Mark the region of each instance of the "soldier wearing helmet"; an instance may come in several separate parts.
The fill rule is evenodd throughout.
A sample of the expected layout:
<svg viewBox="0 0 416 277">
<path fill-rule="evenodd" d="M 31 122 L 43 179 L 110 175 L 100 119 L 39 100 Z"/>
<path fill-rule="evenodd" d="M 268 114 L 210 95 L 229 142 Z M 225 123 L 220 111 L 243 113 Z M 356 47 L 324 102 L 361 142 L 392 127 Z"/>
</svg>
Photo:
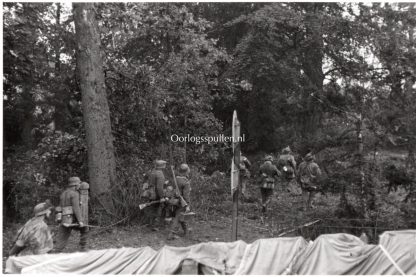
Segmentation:
<svg viewBox="0 0 416 277">
<path fill-rule="evenodd" d="M 49 252 L 53 247 L 53 241 L 51 233 L 45 221 L 50 216 L 52 207 L 48 201 L 39 204 L 34 207 L 34 217 L 27 222 L 19 231 L 14 244 L 12 248 L 9 253 L 10 256 L 17 255 L 19 256 L 30 255 L 44 254 Z"/>
<path fill-rule="evenodd" d="M 178 192 L 166 202 L 169 208 L 173 213 L 173 220 L 168 238 L 170 240 L 174 239 L 176 238 L 175 234 L 178 232 L 179 224 L 182 228 L 184 237 L 188 231 L 187 221 L 186 223 L 184 214 L 190 211 L 190 196 L 191 186 L 189 177 L 190 171 L 189 166 L 185 163 L 180 165 L 178 172 L 179 173 L 176 177 L 176 181 L 178 186 L 179 192 Z M 184 201 L 179 198 L 182 196 Z"/>
<path fill-rule="evenodd" d="M 244 156 L 242 152 L 240 152 L 240 165 L 241 179 L 242 195 L 243 199 L 247 199 L 248 197 L 247 185 L 249 181 L 250 177 L 250 170 L 251 164 L 247 157 Z"/>
<path fill-rule="evenodd" d="M 166 161 L 162 160 L 155 160 L 155 166 L 150 173 L 148 178 L 147 195 L 146 195 L 149 202 L 159 200 L 164 203 L 164 186 L 166 182 L 163 170 L 166 168 Z M 145 208 L 144 212 L 149 221 L 150 228 L 154 231 L 158 231 L 158 225 L 161 227 L 163 223 L 162 220 L 162 214 L 163 206 L 159 204 L 154 204 Z"/>
<path fill-rule="evenodd" d="M 298 176 L 298 180 L 301 186 L 302 190 L 302 194 L 304 201 L 304 210 L 306 211 L 313 208 L 313 199 L 315 195 L 318 188 L 318 182 L 320 177 L 322 173 L 318 165 L 314 160 L 314 155 L 310 152 L 304 157 L 304 161 L 299 165 Z"/>
<path fill-rule="evenodd" d="M 85 251 L 87 242 L 87 234 L 88 228 L 84 224 L 84 219 L 81 212 L 80 194 L 78 191 L 81 185 L 81 181 L 79 177 L 71 177 L 68 181 L 68 185 L 66 190 L 61 194 L 60 199 L 60 205 L 59 209 L 62 213 L 62 217 L 57 235 L 56 246 L 54 252 L 58 253 L 62 251 L 65 247 L 71 234 L 72 230 L 80 231 L 80 245 L 81 251 Z"/>
<path fill-rule="evenodd" d="M 288 146 L 282 150 L 278 160 L 276 166 L 282 174 L 280 179 L 281 189 L 286 190 L 295 195 L 300 194 L 300 190 L 297 185 L 295 177 L 296 175 L 296 162 L 291 150 L 289 146 Z"/>
<path fill-rule="evenodd" d="M 262 215 L 264 216 L 266 212 L 268 204 L 270 203 L 273 192 L 274 194 L 275 183 L 277 179 L 281 174 L 279 170 L 272 163 L 274 158 L 270 155 L 265 155 L 264 162 L 261 166 L 259 172 L 260 181 L 261 203 L 262 207 L 261 208 Z"/>
</svg>

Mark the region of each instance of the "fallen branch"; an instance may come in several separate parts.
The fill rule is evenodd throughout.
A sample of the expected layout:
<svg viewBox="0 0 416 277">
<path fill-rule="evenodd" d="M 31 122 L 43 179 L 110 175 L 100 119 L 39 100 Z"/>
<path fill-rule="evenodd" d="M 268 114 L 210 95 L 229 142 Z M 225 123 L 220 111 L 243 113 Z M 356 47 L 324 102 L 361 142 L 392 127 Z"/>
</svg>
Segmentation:
<svg viewBox="0 0 416 277">
<path fill-rule="evenodd" d="M 311 226 L 312 225 L 321 221 L 320 219 L 318 220 L 314 220 L 316 221 L 309 222 L 305 224 L 298 226 L 287 231 L 279 234 L 278 237 L 280 237 L 287 234 L 295 231 L 303 227 Z"/>
</svg>

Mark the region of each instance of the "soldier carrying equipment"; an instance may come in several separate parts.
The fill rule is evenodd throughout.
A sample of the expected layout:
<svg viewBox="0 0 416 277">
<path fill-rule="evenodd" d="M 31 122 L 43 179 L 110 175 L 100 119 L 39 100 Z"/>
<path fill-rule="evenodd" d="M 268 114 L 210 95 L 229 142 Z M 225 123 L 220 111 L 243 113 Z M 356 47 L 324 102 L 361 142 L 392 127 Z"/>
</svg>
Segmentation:
<svg viewBox="0 0 416 277">
<path fill-rule="evenodd" d="M 247 198 L 248 196 L 247 189 L 247 185 L 250 177 L 250 173 L 249 168 L 250 170 L 251 165 L 250 161 L 241 153 L 240 154 L 240 169 L 241 175 L 240 175 L 242 179 L 241 180 L 242 194 L 243 198 Z"/>
<path fill-rule="evenodd" d="M 313 198 L 317 190 L 317 181 L 321 175 L 321 171 L 318 165 L 314 160 L 314 156 L 309 152 L 305 157 L 303 162 L 299 165 L 298 180 L 301 185 L 303 197 L 304 199 L 305 205 L 304 209 L 307 210 L 313 207 Z"/>
<path fill-rule="evenodd" d="M 296 162 L 289 146 L 282 150 L 282 154 L 278 157 L 277 166 L 278 170 L 282 172 L 282 175 L 280 179 L 281 188 L 288 191 L 293 195 L 300 195 L 301 191 L 296 182 Z"/>
<path fill-rule="evenodd" d="M 163 171 L 166 167 L 166 161 L 162 160 L 155 160 L 155 168 L 150 172 L 148 180 L 148 187 L 147 191 L 148 197 L 147 197 L 149 202 L 156 201 L 160 201 L 147 206 L 144 210 L 146 217 L 149 221 L 149 225 L 152 230 L 156 231 L 158 228 L 156 225 L 162 226 L 163 222 L 161 221 L 162 211 L 162 206 L 158 203 L 162 202 L 163 195 L 164 193 L 163 189 L 166 181 Z"/>
<path fill-rule="evenodd" d="M 283 173 L 283 177 L 288 180 L 291 180 L 295 178 L 296 166 L 296 162 L 293 155 L 291 154 L 291 150 L 289 146 L 282 150 L 282 153 L 279 158 L 277 162 L 277 168 Z"/>
<path fill-rule="evenodd" d="M 268 154 L 265 158 L 265 162 L 261 165 L 259 173 L 260 177 L 260 185 L 261 197 L 262 197 L 261 201 L 262 209 L 261 211 L 263 215 L 266 213 L 267 207 L 271 200 L 274 191 L 276 178 L 281 175 L 280 171 L 272 163 L 273 157 Z"/>
<path fill-rule="evenodd" d="M 183 235 L 186 235 L 188 231 L 187 223 L 185 219 L 185 215 L 190 215 L 190 195 L 191 187 L 189 177 L 190 170 L 188 164 L 181 164 L 179 168 L 179 176 L 172 175 L 174 176 L 175 191 L 170 185 L 166 189 L 166 195 L 167 199 L 166 203 L 168 212 L 170 212 L 173 217 L 173 221 L 168 238 L 169 240 L 177 238 L 174 236 L 177 232 L 178 225 L 180 224 L 183 230 Z"/>
<path fill-rule="evenodd" d="M 84 205 L 84 210 L 82 213 L 82 209 L 84 204 L 80 199 L 84 199 L 85 204 L 87 205 L 89 201 L 81 197 L 79 190 L 81 186 L 81 180 L 77 177 L 71 177 L 68 182 L 68 186 L 66 190 L 61 194 L 60 199 L 60 208 L 56 210 L 60 210 L 63 216 L 57 216 L 57 219 L 61 218 L 60 224 L 56 240 L 57 242 L 54 252 L 58 253 L 62 251 L 65 247 L 71 234 L 72 228 L 80 232 L 80 245 L 81 251 L 86 251 L 87 237 L 88 227 L 84 226 L 84 222 L 88 222 L 86 209 Z M 87 188 L 88 190 L 89 186 L 87 183 L 83 183 L 83 189 Z M 77 224 L 77 227 L 65 227 L 73 224 Z M 86 195 L 88 198 L 88 193 Z"/>
</svg>

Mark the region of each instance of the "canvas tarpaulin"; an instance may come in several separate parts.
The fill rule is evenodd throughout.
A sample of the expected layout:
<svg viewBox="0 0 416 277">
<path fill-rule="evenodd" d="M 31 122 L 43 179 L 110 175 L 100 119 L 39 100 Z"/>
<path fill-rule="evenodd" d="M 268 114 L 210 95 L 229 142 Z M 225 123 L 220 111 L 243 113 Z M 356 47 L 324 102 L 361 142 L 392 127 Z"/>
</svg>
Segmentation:
<svg viewBox="0 0 416 277">
<path fill-rule="evenodd" d="M 267 239 L 258 240 L 246 247 L 244 255 L 239 267 L 235 274 L 240 275 L 256 274 L 257 275 L 265 275 L 269 274 L 278 275 L 284 274 L 294 257 L 300 253 L 301 251 L 305 249 L 308 243 L 301 237 L 295 237 L 291 238 Z"/>
<path fill-rule="evenodd" d="M 339 234 L 321 235 L 298 256 L 291 267 L 291 273 L 299 275 L 379 275 L 416 274 L 416 257 L 415 253 L 416 237 L 416 231 L 407 231 L 403 232 L 387 232 L 380 237 L 380 244 L 376 245 L 366 244 L 357 237 L 347 234 Z"/>
<path fill-rule="evenodd" d="M 96 274 L 165 274 L 186 273 L 182 267 L 187 261 L 196 266 L 195 270 L 188 272 L 194 274 L 196 268 L 203 268 L 202 272 L 211 273 L 247 275 L 252 274 L 270 275 L 287 274 L 334 274 L 369 274 L 373 275 L 384 274 L 416 274 L 416 231 L 410 231 L 386 232 L 381 236 L 379 245 L 366 244 L 353 235 L 341 234 L 322 235 L 312 243 L 308 243 L 301 237 L 260 239 L 250 244 L 240 241 L 227 243 L 223 242 L 216 242 L 202 243 L 186 247 L 176 247 L 166 246 L 157 251 L 149 247 L 94 250 L 84 253 L 52 254 L 33 256 L 11 257 L 6 261 L 6 273 L 28 273 L 41 274 L 49 273 Z"/>
</svg>

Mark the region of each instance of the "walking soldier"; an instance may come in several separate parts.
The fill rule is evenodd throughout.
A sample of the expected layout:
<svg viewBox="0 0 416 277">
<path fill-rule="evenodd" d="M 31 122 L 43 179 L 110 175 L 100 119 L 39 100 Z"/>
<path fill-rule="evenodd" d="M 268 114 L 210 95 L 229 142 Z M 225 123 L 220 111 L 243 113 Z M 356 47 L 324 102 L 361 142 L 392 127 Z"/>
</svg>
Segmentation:
<svg viewBox="0 0 416 277">
<path fill-rule="evenodd" d="M 282 173 L 281 180 L 282 190 L 286 190 L 292 194 L 297 195 L 301 194 L 300 189 L 297 187 L 295 175 L 296 173 L 296 162 L 289 146 L 282 150 L 282 154 L 278 157 L 277 166 L 278 170 Z"/>
<path fill-rule="evenodd" d="M 187 222 L 186 222 L 184 214 L 190 211 L 190 195 L 191 187 L 189 177 L 190 170 L 188 164 L 181 164 L 179 168 L 179 174 L 176 178 L 177 188 L 178 191 L 172 190 L 168 196 L 167 205 L 168 210 L 172 211 L 173 220 L 168 238 L 169 240 L 174 239 L 176 234 L 179 227 L 178 225 L 182 226 L 184 236 L 187 234 L 188 230 Z"/>
<path fill-rule="evenodd" d="M 164 189 L 165 181 L 165 177 L 163 171 L 166 167 L 166 161 L 160 160 L 156 160 L 155 167 L 151 172 L 149 176 L 148 183 L 148 193 L 147 198 L 149 202 L 154 201 L 160 200 L 163 202 Z M 163 206 L 159 203 L 155 203 L 145 208 L 144 213 L 145 211 L 146 217 L 150 220 L 149 224 L 153 231 L 157 231 L 158 229 L 156 225 L 162 226 L 163 222 L 161 216 L 162 218 L 162 212 Z"/>
<path fill-rule="evenodd" d="M 81 212 L 80 194 L 78 191 L 81 185 L 81 180 L 77 177 L 70 177 L 69 180 L 67 189 L 61 194 L 60 199 L 60 209 L 62 212 L 61 220 L 57 236 L 56 242 L 56 246 L 54 252 L 58 253 L 62 251 L 65 247 L 67 243 L 73 229 L 80 232 L 80 245 L 81 251 L 85 251 L 87 242 L 87 227 L 85 226 L 84 219 Z"/>
<path fill-rule="evenodd" d="M 318 180 L 321 175 L 321 171 L 318 165 L 314 160 L 314 156 L 309 152 L 305 157 L 303 162 L 299 165 L 298 180 L 301 185 L 302 191 L 302 195 L 304 200 L 305 206 L 305 211 L 313 207 L 313 198 L 317 190 Z"/>
<path fill-rule="evenodd" d="M 274 191 L 276 179 L 280 176 L 280 172 L 272 163 L 273 157 L 268 154 L 265 158 L 265 162 L 261 165 L 259 175 L 260 173 L 260 188 L 261 196 L 262 214 L 265 215 L 267 207 L 271 200 Z"/>
<path fill-rule="evenodd" d="M 241 153 L 240 154 L 240 169 L 241 175 L 240 175 L 242 179 L 241 178 L 242 193 L 243 199 L 247 199 L 248 198 L 247 185 L 249 181 L 250 176 L 250 172 L 249 170 L 251 166 L 251 164 L 249 160 Z"/>
</svg>

